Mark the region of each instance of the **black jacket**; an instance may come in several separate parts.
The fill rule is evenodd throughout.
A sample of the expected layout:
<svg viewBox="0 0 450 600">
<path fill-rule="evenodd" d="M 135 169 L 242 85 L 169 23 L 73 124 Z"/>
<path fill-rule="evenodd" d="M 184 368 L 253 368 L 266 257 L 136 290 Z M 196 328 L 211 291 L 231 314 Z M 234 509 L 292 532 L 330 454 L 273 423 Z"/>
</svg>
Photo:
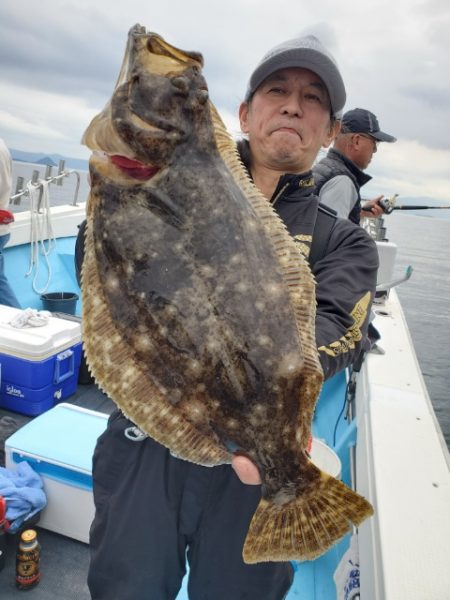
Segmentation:
<svg viewBox="0 0 450 600">
<path fill-rule="evenodd" d="M 357 200 L 348 217 L 352 221 L 358 225 L 360 221 L 361 203 L 360 188 L 373 178 L 365 173 L 354 163 L 341 153 L 332 148 L 328 152 L 326 156 L 313 167 L 313 175 L 316 187 L 315 192 L 318 196 L 323 185 L 330 180 L 337 176 L 342 175 L 349 177 L 353 184 L 357 193 Z"/>
<path fill-rule="evenodd" d="M 365 230 L 346 219 L 337 218 L 328 208 L 320 205 L 314 191 L 314 182 L 310 173 L 303 175 L 285 175 L 281 177 L 273 198 L 274 207 L 305 255 L 312 258 L 310 265 L 316 280 L 317 313 L 316 320 L 316 339 L 325 379 L 353 363 L 362 350 L 368 348 L 367 331 L 371 304 L 375 290 L 378 265 L 378 252 L 375 244 Z"/>
</svg>

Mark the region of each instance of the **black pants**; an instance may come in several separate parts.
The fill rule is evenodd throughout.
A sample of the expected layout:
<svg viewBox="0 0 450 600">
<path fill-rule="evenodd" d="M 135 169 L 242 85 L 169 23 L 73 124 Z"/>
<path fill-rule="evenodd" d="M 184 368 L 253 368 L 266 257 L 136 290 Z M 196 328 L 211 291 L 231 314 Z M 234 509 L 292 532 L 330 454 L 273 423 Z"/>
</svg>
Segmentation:
<svg viewBox="0 0 450 600">
<path fill-rule="evenodd" d="M 190 568 L 188 591 L 190 600 L 283 600 L 291 586 L 293 573 L 290 563 L 264 563 L 247 566 L 242 559 L 242 549 L 248 526 L 260 498 L 260 487 L 243 485 L 228 465 L 210 468 L 198 466 L 173 457 L 168 450 L 149 438 L 139 441 L 131 441 L 125 437 L 124 430 L 133 424 L 117 411 L 111 417 L 106 432 L 99 438 L 95 452 L 93 469 L 96 515 L 91 530 L 91 560 L 88 581 L 93 600 L 175 600 L 186 570 L 186 555 Z"/>
</svg>

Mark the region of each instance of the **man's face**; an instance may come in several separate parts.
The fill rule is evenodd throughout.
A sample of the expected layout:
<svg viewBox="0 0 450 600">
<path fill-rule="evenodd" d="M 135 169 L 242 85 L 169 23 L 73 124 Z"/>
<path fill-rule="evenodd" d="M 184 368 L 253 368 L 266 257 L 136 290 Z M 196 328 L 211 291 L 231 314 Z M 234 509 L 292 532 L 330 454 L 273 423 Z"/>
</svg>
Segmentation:
<svg viewBox="0 0 450 600">
<path fill-rule="evenodd" d="M 356 144 L 357 151 L 352 159 L 357 165 L 360 169 L 365 170 L 368 166 L 372 159 L 373 155 L 377 150 L 377 140 L 368 134 L 358 133 L 353 136 L 357 138 L 354 142 L 355 146 Z"/>
<path fill-rule="evenodd" d="M 276 72 L 270 76 L 259 86 L 250 102 L 241 104 L 239 114 L 242 131 L 249 136 L 252 158 L 254 162 L 276 170 L 298 173 L 308 171 L 312 166 L 320 148 L 328 146 L 334 138 L 338 128 L 330 125 L 330 102 L 325 85 L 315 73 L 303 68 L 288 68 Z"/>
</svg>

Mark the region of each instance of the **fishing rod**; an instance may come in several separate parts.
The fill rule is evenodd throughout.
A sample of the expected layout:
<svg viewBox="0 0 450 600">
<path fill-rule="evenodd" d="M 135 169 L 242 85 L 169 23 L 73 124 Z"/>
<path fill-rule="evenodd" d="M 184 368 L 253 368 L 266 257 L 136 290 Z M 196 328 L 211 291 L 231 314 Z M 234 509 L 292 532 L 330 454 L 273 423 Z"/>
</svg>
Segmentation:
<svg viewBox="0 0 450 600">
<path fill-rule="evenodd" d="M 392 206 L 392 210 L 416 210 L 437 209 L 450 209 L 450 206 L 437 206 L 417 205 L 418 206 L 412 205 L 397 205 L 393 207 Z"/>
<path fill-rule="evenodd" d="M 378 202 L 381 207 L 382 207 L 385 214 L 389 214 L 396 210 L 424 210 L 431 209 L 429 210 L 438 209 L 450 209 L 450 205 L 437 206 L 423 205 L 397 205 L 396 200 L 399 194 L 395 194 L 395 195 L 387 199 L 383 199 Z"/>
</svg>

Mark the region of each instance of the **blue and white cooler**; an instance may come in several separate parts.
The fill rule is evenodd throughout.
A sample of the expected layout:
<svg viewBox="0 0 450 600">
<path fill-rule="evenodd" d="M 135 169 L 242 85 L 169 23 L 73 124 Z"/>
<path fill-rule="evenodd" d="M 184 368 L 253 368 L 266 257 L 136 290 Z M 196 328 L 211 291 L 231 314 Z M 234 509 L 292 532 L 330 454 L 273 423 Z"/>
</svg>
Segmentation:
<svg viewBox="0 0 450 600">
<path fill-rule="evenodd" d="M 48 503 L 40 515 L 39 526 L 83 542 L 88 543 L 90 526 L 95 514 L 92 487 L 92 458 L 97 440 L 106 428 L 108 415 L 63 402 L 33 419 L 9 437 L 5 443 L 5 460 L 7 469 L 15 469 L 18 463 L 25 461 L 41 476 Z"/>
<path fill-rule="evenodd" d="M 82 347 L 80 322 L 49 316 L 46 324 L 38 327 L 26 326 L 19 328 L 11 326 L 11 321 L 22 311 L 0 304 L 0 365 L 1 371 L 0 406 L 19 413 L 35 416 L 51 408 L 57 403 L 72 395 L 76 390 L 80 365 Z"/>
</svg>

